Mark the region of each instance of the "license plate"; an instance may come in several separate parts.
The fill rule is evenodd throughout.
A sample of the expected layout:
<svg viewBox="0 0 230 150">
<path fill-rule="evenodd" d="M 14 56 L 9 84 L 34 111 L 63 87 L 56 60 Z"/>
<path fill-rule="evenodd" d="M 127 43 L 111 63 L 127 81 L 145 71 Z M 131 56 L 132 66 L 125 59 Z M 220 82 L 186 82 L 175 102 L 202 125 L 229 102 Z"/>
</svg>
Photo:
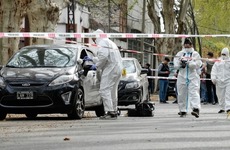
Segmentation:
<svg viewBox="0 0 230 150">
<path fill-rule="evenodd" d="M 17 92 L 17 99 L 33 99 L 33 92 L 29 91 L 20 91 L 22 92 Z"/>
</svg>

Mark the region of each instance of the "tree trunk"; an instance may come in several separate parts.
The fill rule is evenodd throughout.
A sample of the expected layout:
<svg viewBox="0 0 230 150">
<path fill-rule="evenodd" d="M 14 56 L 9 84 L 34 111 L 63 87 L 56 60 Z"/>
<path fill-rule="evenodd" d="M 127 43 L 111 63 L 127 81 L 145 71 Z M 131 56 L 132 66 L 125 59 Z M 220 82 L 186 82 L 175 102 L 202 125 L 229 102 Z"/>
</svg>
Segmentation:
<svg viewBox="0 0 230 150">
<path fill-rule="evenodd" d="M 59 18 L 60 10 L 65 7 L 66 7 L 69 2 L 68 0 L 41 0 L 43 1 L 34 0 L 28 7 L 27 13 L 29 22 L 30 30 L 30 32 L 52 32 L 54 31 L 57 24 Z M 31 44 L 50 44 L 54 42 L 51 40 L 46 39 L 42 38 L 31 38 L 30 43 Z"/>
<path fill-rule="evenodd" d="M 69 1 L 70 0 L 6 0 L 0 0 L 0 32 L 20 32 L 20 27 L 22 24 L 23 18 L 27 15 L 29 20 L 29 24 L 30 32 L 53 32 L 57 23 L 59 16 L 60 10 L 68 5 Z M 1 48 L 0 54 L 1 58 L 0 60 L 0 64 L 5 64 L 11 56 L 11 55 L 17 51 L 19 44 L 19 38 L 4 38 L 0 39 L 0 50 Z M 30 44 L 48 44 L 53 42 L 45 39 L 41 39 L 31 38 Z"/>
<path fill-rule="evenodd" d="M 163 12 L 162 10 L 164 23 L 165 30 L 165 34 L 175 34 L 175 14 L 173 6 L 174 8 L 174 1 L 170 0 L 163 0 Z M 174 49 L 175 42 L 175 38 L 164 38 L 165 44 L 163 46 L 162 53 L 169 54 L 167 55 L 172 55 L 172 53 Z"/>
<path fill-rule="evenodd" d="M 179 16 L 177 19 L 178 26 L 177 33 L 177 34 L 181 34 L 185 33 L 186 18 L 187 10 L 188 12 L 189 2 L 191 0 L 182 0 L 181 2 Z M 182 40 L 181 38 L 176 38 L 175 41 L 175 48 L 173 54 L 174 55 L 179 51 L 182 49 L 182 44 L 181 46 Z"/>
<path fill-rule="evenodd" d="M 25 10 L 26 10 L 24 6 L 28 3 L 29 3 L 29 0 L 11 0 L 6 2 L 5 0 L 0 0 L 0 23 L 0 32 L 19 32 L 20 30 L 20 25 L 22 24 L 24 13 L 25 15 Z M 0 41 L 0 48 L 1 50 L 0 55 L 1 57 L 0 62 L 1 64 L 5 64 L 8 60 L 11 55 L 17 51 L 20 38 L 1 38 Z"/>
<path fill-rule="evenodd" d="M 174 3 L 174 1 L 163 0 L 162 6 L 163 6 L 161 14 L 162 14 L 163 21 L 165 32 L 165 34 L 174 34 L 175 32 L 175 14 L 173 9 Z M 174 49 L 174 38 L 156 38 L 155 41 L 156 52 L 160 54 L 162 53 L 165 54 L 172 54 L 172 52 Z M 160 18 L 157 14 L 155 6 L 156 2 L 156 0 L 149 0 L 147 8 L 148 8 L 148 14 L 150 18 L 154 25 L 154 32 L 157 34 L 161 34 L 161 27 Z M 161 61 L 162 57 L 158 57 L 158 61 Z"/>
<path fill-rule="evenodd" d="M 157 14 L 155 7 L 155 5 L 156 1 L 154 0 L 149 0 L 147 5 L 148 13 L 149 16 L 151 20 L 154 25 L 154 33 L 157 34 L 161 33 L 161 29 L 160 18 Z M 157 38 L 154 40 L 155 44 L 155 50 L 157 53 L 161 53 L 161 49 L 160 48 L 162 44 L 163 46 L 163 39 L 159 38 L 157 40 Z"/>
<path fill-rule="evenodd" d="M 181 0 L 180 3 L 180 9 L 178 9 L 178 11 L 173 10 L 175 9 L 175 2 L 172 0 L 162 0 L 162 10 L 161 14 L 164 22 L 163 23 L 165 31 L 165 34 L 181 34 L 185 33 L 184 27 L 185 28 L 186 17 L 190 0 Z M 158 38 L 160 39 L 155 39 L 155 45 L 157 53 L 169 54 L 174 56 L 177 52 L 181 50 L 182 47 L 181 42 L 181 38 Z M 160 2 L 156 0 L 148 0 L 148 14 L 155 28 L 154 30 L 156 34 L 161 34 L 161 28 L 162 24 L 160 24 L 160 20 L 157 14 L 155 7 L 156 2 Z M 176 19 L 176 14 L 177 16 L 179 13 L 179 15 Z M 176 23 L 175 21 L 177 21 L 177 25 Z"/>
</svg>

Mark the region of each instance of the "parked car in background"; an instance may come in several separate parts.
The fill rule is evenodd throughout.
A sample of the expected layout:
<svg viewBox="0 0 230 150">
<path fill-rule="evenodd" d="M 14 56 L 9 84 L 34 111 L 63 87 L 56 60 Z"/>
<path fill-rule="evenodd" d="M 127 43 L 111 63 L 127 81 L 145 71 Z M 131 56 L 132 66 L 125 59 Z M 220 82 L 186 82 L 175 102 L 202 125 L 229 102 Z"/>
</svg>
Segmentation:
<svg viewBox="0 0 230 150">
<path fill-rule="evenodd" d="M 82 69 L 84 61 L 82 59 L 86 56 L 92 57 L 96 55 L 86 46 L 65 44 L 63 45 L 38 45 L 28 46 L 21 49 L 16 53 L 12 57 L 5 66 L 1 69 L 0 76 L 0 120 L 4 120 L 8 113 L 15 113 L 13 114 L 21 113 L 25 114 L 28 118 L 35 118 L 38 114 L 61 113 L 67 114 L 70 119 L 82 119 L 85 109 L 89 109 L 94 110 L 98 116 L 104 115 L 103 105 L 99 93 L 99 81 L 97 78 L 97 72 L 90 69 L 82 81 L 81 79 Z"/>
<path fill-rule="evenodd" d="M 167 93 L 166 99 L 168 100 L 168 97 L 171 96 L 175 97 L 176 99 L 176 81 L 177 81 L 175 76 L 176 70 L 175 71 L 173 62 L 169 62 L 169 67 L 170 71 L 169 78 L 172 78 L 170 79 L 169 80 L 169 81 Z"/>
<path fill-rule="evenodd" d="M 148 83 L 147 74 L 148 70 L 147 69 L 143 69 L 137 59 L 133 58 L 123 58 L 122 61 L 123 66 L 125 74 L 126 75 L 123 74 L 118 87 L 118 106 L 125 106 L 132 105 L 136 105 L 142 102 L 151 100 L 150 99 L 150 94 L 148 90 Z"/>
</svg>

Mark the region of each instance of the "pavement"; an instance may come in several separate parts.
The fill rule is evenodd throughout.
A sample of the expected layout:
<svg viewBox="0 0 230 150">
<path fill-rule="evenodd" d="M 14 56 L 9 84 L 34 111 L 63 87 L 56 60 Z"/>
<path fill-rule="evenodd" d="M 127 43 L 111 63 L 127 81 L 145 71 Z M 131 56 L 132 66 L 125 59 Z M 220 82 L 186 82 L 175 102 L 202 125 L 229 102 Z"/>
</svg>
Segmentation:
<svg viewBox="0 0 230 150">
<path fill-rule="evenodd" d="M 155 102 L 159 102 L 159 97 L 158 93 L 153 93 L 155 94 L 151 94 L 150 97 L 151 101 Z M 172 101 L 176 100 L 176 98 L 172 96 L 169 96 L 168 100 L 169 102 Z"/>
<path fill-rule="evenodd" d="M 59 116 L 47 115 L 39 115 L 35 120 L 29 120 L 24 116 L 20 118 L 13 116 L 12 117 L 0 122 L 0 150 L 24 150 L 26 149 L 41 150 L 39 149 L 48 150 L 56 149 L 54 150 L 73 150 L 77 149 L 86 150 L 99 150 L 106 149 L 110 150 L 129 149 L 138 150 L 142 149 L 147 150 L 230 150 L 230 132 L 229 127 L 230 121 L 227 117 L 227 113 L 218 114 L 219 109 L 219 105 L 202 105 L 199 119 L 191 115 L 191 111 L 190 108 L 188 114 L 184 119 L 178 116 L 178 104 L 172 104 L 173 98 L 170 99 L 168 104 L 162 104 L 157 101 L 158 99 L 157 95 L 153 95 L 151 100 L 155 102 L 155 109 L 153 117 L 127 117 L 126 112 L 128 111 L 122 111 L 122 115 L 116 120 L 101 120 L 96 117 L 94 111 L 87 112 L 85 117 L 81 120 L 70 120 L 66 119 L 66 115 Z"/>
</svg>

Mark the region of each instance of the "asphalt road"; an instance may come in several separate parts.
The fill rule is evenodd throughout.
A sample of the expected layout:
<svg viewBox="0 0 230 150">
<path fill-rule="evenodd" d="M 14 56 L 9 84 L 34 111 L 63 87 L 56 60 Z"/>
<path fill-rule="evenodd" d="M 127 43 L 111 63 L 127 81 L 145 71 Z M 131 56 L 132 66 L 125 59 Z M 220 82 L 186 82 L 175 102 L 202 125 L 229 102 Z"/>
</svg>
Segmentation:
<svg viewBox="0 0 230 150">
<path fill-rule="evenodd" d="M 96 117 L 93 112 L 87 112 L 86 117 L 81 120 L 67 120 L 65 115 L 39 115 L 36 120 L 28 120 L 22 115 L 16 116 L 12 115 L 5 120 L 0 122 L 0 150 L 66 150 L 95 150 L 100 150 L 137 149 L 135 150 L 145 149 L 154 150 L 152 149 L 163 150 L 217 150 L 230 149 L 230 120 L 226 119 L 226 114 L 218 114 L 218 105 L 203 105 L 199 119 L 189 114 L 186 118 L 181 118 L 177 115 L 178 109 L 177 104 L 160 104 L 156 103 L 155 113 L 154 117 L 126 117 L 126 111 L 123 111 L 121 116 L 116 120 L 100 120 Z"/>
</svg>

